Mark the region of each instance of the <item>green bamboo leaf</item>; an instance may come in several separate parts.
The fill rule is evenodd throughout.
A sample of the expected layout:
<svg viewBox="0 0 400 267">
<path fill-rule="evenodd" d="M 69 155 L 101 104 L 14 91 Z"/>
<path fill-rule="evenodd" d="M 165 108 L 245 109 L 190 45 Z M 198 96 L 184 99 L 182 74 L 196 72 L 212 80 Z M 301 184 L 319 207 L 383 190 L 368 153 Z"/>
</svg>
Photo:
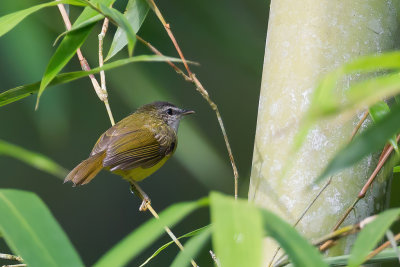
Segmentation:
<svg viewBox="0 0 400 267">
<path fill-rule="evenodd" d="M 148 262 L 154 258 L 162 251 L 168 247 L 172 244 L 174 244 L 174 241 L 170 241 L 162 246 L 153 253 L 146 261 L 142 263 L 139 267 L 141 267 L 145 266 Z M 205 226 L 190 232 L 177 238 L 178 239 L 180 239 L 190 237 L 197 235 L 201 233 L 210 227 L 209 225 L 207 226 Z"/>
<path fill-rule="evenodd" d="M 386 262 L 395 261 L 397 260 L 397 255 L 395 249 L 391 248 L 389 248 L 384 250 L 369 260 L 365 262 L 365 264 L 376 263 L 382 263 Z M 324 261 L 326 263 L 330 266 L 334 267 L 339 266 L 347 266 L 348 259 L 350 258 L 350 255 L 340 255 L 342 256 L 329 257 L 325 258 Z M 284 266 L 288 267 L 292 267 L 295 265 L 291 264 L 289 264 Z"/>
<path fill-rule="evenodd" d="M 98 15 L 100 13 L 95 9 L 92 7 L 101 4 L 106 6 L 110 6 L 116 1 L 114 0 L 89 0 L 91 1 L 83 0 L 79 0 L 90 6 L 87 6 L 76 20 L 73 25 L 74 26 L 78 25 Z"/>
<path fill-rule="evenodd" d="M 170 266 L 173 267 L 179 267 L 187 265 L 190 263 L 191 259 L 195 258 L 205 244 L 209 239 L 211 235 L 211 228 L 207 228 L 198 235 L 194 237 L 192 237 L 189 241 L 184 244 L 185 248 L 184 250 L 179 252 Z"/>
<path fill-rule="evenodd" d="M 94 265 L 96 267 L 107 267 L 112 266 L 116 267 L 125 265 L 142 251 L 146 248 L 164 232 L 164 225 L 172 226 L 181 220 L 190 213 L 199 208 L 208 205 L 208 198 L 204 198 L 197 201 L 191 202 L 185 202 L 174 204 L 161 213 L 160 214 L 160 219 L 158 220 L 154 218 L 150 220 L 135 230 L 116 245 L 99 259 Z"/>
<path fill-rule="evenodd" d="M 124 15 L 117 10 L 113 8 L 108 8 L 107 6 L 100 4 L 99 7 L 102 13 L 106 16 L 118 26 L 123 29 L 126 35 L 128 42 L 128 48 L 129 56 L 132 56 L 134 46 L 136 42 L 136 34 L 132 27 L 131 27 L 130 23 Z"/>
<path fill-rule="evenodd" d="M 393 168 L 393 172 L 397 173 L 400 172 L 400 166 L 396 166 Z"/>
<path fill-rule="evenodd" d="M 105 17 L 101 14 L 97 14 L 97 15 L 89 19 L 71 27 L 71 29 L 62 33 L 58 36 L 57 37 L 53 45 L 55 46 L 62 37 L 69 33 L 83 28 L 101 20 Z"/>
<path fill-rule="evenodd" d="M 67 267 L 74 266 L 84 266 L 77 253 L 64 232 L 42 200 L 32 193 L 18 190 L 8 189 L 0 189 L 0 231 L 3 235 L 6 242 L 14 254 L 21 256 L 28 266 L 63 266 Z"/>
<path fill-rule="evenodd" d="M 390 112 L 390 109 L 388 105 L 385 101 L 379 101 L 369 108 L 369 113 L 371 117 L 375 123 L 379 121 Z M 393 147 L 397 154 L 399 154 L 399 151 L 396 139 L 396 135 L 394 135 L 388 140 L 389 142 Z"/>
<path fill-rule="evenodd" d="M 388 229 L 385 234 L 387 239 L 389 242 L 391 246 L 395 251 L 397 255 L 398 261 L 399 263 L 400 261 L 400 252 L 397 247 L 397 242 L 395 237 L 393 233 L 390 229 Z"/>
<path fill-rule="evenodd" d="M 215 248 L 215 252 L 218 256 L 222 266 L 236 267 L 251 266 L 261 266 L 262 254 L 262 243 L 263 233 L 261 215 L 257 208 L 246 200 L 235 200 L 234 198 L 226 196 L 213 191 L 210 195 L 211 218 L 213 231 L 212 236 L 213 248 Z"/>
<path fill-rule="evenodd" d="M 94 22 L 84 27 L 68 33 L 63 39 L 50 60 L 41 81 L 36 103 L 36 110 L 38 107 L 40 98 L 46 88 L 54 78 L 64 67 L 69 61 L 73 57 L 77 50 L 84 42 L 97 22 Z M 84 8 L 84 10 L 75 22 L 74 26 L 82 24 L 84 22 L 89 20 L 99 14 L 96 10 L 93 10 L 91 6 Z M 94 0 L 90 2 L 90 5 L 100 3 L 98 4 L 108 5 L 112 4 L 116 0 Z M 89 2 L 83 0 L 83 2 L 89 3 Z"/>
<path fill-rule="evenodd" d="M 85 4 L 78 0 L 63 0 L 61 1 L 54 1 L 37 5 L 29 8 L 12 13 L 8 14 L 4 16 L 0 17 L 0 37 L 7 33 L 7 32 L 11 30 L 16 26 L 23 20 L 28 16 L 37 11 L 38 11 L 43 8 L 47 7 L 54 6 L 61 3 L 66 4 L 70 4 L 80 6 L 84 6 Z"/>
<path fill-rule="evenodd" d="M 146 0 L 129 0 L 124 15 L 126 17 L 135 33 L 139 33 L 138 32 L 148 13 L 149 7 Z M 106 61 L 112 58 L 116 54 L 124 47 L 127 45 L 128 41 L 126 35 L 121 27 L 118 27 L 113 39 L 110 49 L 107 56 L 105 60 Z"/>
<path fill-rule="evenodd" d="M 361 265 L 364 261 L 366 257 L 369 253 L 376 245 L 382 238 L 387 230 L 400 215 L 400 208 L 385 211 L 380 214 L 370 223 L 366 225 L 364 229 L 360 232 L 352 248 L 350 255 L 349 261 L 348 263 L 349 267 L 353 267 Z"/>
<path fill-rule="evenodd" d="M 30 151 L 18 146 L 11 144 L 0 139 L 0 156 L 3 155 L 13 157 L 33 167 L 43 171 L 51 174 L 59 178 L 64 179 L 68 172 L 68 171 L 49 158 L 41 154 Z"/>
<path fill-rule="evenodd" d="M 264 228 L 266 231 L 267 235 L 271 237 L 279 243 L 282 248 L 290 258 L 294 266 L 320 267 L 329 266 L 325 264 L 321 256 L 315 247 L 314 247 L 297 232 L 293 227 L 273 213 L 264 209 L 260 209 L 264 223 Z"/>
<path fill-rule="evenodd" d="M 126 65 L 131 63 L 138 62 L 163 62 L 167 61 L 176 62 L 182 62 L 180 59 L 162 56 L 154 55 L 142 55 L 138 56 L 119 60 L 103 65 L 103 67 L 94 68 L 89 71 L 79 71 L 60 74 L 56 75 L 54 79 L 50 82 L 49 86 L 61 84 L 73 81 L 89 75 L 90 74 L 95 74 L 103 70 L 108 70 Z M 29 84 L 16 87 L 8 90 L 0 94 L 0 107 L 9 104 L 38 92 L 40 87 L 40 81 L 35 83 Z"/>
<path fill-rule="evenodd" d="M 396 95 L 400 92 L 400 78 L 398 74 L 390 75 L 369 79 L 352 85 L 347 91 L 345 99 L 336 93 L 337 82 L 346 75 L 357 73 L 368 73 L 386 70 L 400 70 L 400 51 L 394 52 L 388 52 L 381 54 L 361 57 L 343 65 L 325 76 L 316 87 L 309 109 L 305 115 L 299 131 L 294 140 L 293 151 L 297 151 L 303 143 L 311 126 L 318 120 L 327 117 L 335 115 L 345 111 L 356 113 L 357 111 L 385 98 Z"/>
<path fill-rule="evenodd" d="M 69 61 L 84 42 L 90 33 L 94 26 L 95 22 L 84 27 L 74 31 L 68 33 L 58 47 L 56 51 L 50 60 L 47 67 L 40 84 L 40 87 L 38 92 L 36 106 L 36 110 L 38 107 L 40 98 L 46 88 L 54 78 L 63 68 Z"/>
<path fill-rule="evenodd" d="M 365 156 L 378 150 L 384 146 L 387 140 L 400 131 L 400 106 L 395 106 L 390 113 L 375 124 L 371 126 L 365 131 L 353 139 L 353 141 L 337 153 L 320 176 L 316 180 L 316 182 L 320 182 L 325 178 L 334 174 L 341 170 L 346 168 L 356 163 Z"/>
</svg>

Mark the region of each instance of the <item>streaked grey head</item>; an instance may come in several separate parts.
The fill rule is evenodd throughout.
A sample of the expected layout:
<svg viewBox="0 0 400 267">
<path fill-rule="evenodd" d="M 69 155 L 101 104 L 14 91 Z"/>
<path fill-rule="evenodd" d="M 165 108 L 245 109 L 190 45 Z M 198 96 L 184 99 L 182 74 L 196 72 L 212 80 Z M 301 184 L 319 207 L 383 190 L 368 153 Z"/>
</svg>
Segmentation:
<svg viewBox="0 0 400 267">
<path fill-rule="evenodd" d="M 171 127 L 177 132 L 178 131 L 179 123 L 181 119 L 183 116 L 195 113 L 195 112 L 191 110 L 187 110 L 179 108 L 172 104 L 168 102 L 157 101 L 159 102 L 154 102 L 146 105 L 137 110 L 140 112 L 142 110 L 147 110 L 151 109 L 155 110 L 161 119 L 162 119 Z"/>
</svg>

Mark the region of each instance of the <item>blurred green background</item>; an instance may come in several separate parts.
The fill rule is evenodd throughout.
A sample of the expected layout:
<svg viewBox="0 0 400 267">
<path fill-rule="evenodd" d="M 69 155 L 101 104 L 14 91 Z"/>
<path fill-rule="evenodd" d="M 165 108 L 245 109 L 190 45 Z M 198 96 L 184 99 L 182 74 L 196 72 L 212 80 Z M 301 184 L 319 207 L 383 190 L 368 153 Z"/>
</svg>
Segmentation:
<svg viewBox="0 0 400 267">
<path fill-rule="evenodd" d="M 247 197 L 247 193 L 255 132 L 257 109 L 268 17 L 269 2 L 259 0 L 243 1 L 237 0 L 205 1 L 170 0 L 157 2 L 174 33 L 186 58 L 201 63 L 191 67 L 220 109 L 240 174 L 240 197 Z M 108 71 L 106 75 L 111 107 L 116 120 L 120 120 L 141 105 L 157 100 L 171 101 L 179 106 L 195 110 L 196 114 L 185 119 L 181 124 L 179 134 L 179 145 L 175 155 L 163 168 L 141 184 L 152 200 L 153 206 L 158 212 L 175 202 L 197 199 L 208 194 L 209 190 L 219 190 L 229 194 L 233 194 L 233 175 L 223 139 L 215 114 L 192 85 L 181 78 L 166 63 L 139 63 Z M 140 201 L 130 193 L 128 184 L 120 178 L 104 171 L 89 185 L 76 188 L 12 158 L 0 157 L 1 176 L 0 187 L 24 189 L 37 193 L 47 204 L 72 241 L 86 264 L 91 265 L 105 252 L 134 229 L 151 217 L 149 213 L 140 213 L 138 209 Z M 46 155 L 69 170 L 87 157 L 97 139 L 110 125 L 104 106 L 96 96 L 89 79 L 85 78 L 65 85 L 52 87 L 43 94 L 38 112 L 34 111 L 35 97 L 30 97 L 0 108 L 0 139 Z M 52 45 L 56 37 L 65 29 L 57 8 L 51 6 L 29 17 L 13 30 L 0 39 L 0 76 L 1 84 L 0 91 L 40 80 L 48 61 L 55 49 Z M 163 28 L 154 14 L 150 12 L 138 34 L 166 55 L 177 57 L 176 52 Z M 208 223 L 208 212 L 204 210 L 192 215 L 173 229 L 178 236 Z M 100 31 L 100 23 L 81 50 L 93 68 L 97 63 L 97 35 Z M 8 0 L 1 3 L 0 16 L 43 2 L 34 0 Z M 148 266 L 168 266 L 176 254 L 177 248 L 173 246 L 154 259 Z M 170 240 L 165 236 L 140 257 L 135 259 L 130 266 L 139 266 L 157 247 Z M 81 69 L 75 56 L 64 71 L 71 71 Z M 198 263 L 203 266 L 212 265 L 206 249 Z M 105 51 L 108 50 L 115 29 L 112 25 L 105 42 Z M 145 47 L 138 43 L 134 54 L 152 54 Z M 71 7 L 71 18 L 76 18 L 80 9 Z M 126 1 L 119 0 L 115 6 L 123 11 Z M 0 252 L 8 252 L 7 246 L 0 240 Z M 122 58 L 128 54 L 124 49 L 117 57 Z"/>
</svg>

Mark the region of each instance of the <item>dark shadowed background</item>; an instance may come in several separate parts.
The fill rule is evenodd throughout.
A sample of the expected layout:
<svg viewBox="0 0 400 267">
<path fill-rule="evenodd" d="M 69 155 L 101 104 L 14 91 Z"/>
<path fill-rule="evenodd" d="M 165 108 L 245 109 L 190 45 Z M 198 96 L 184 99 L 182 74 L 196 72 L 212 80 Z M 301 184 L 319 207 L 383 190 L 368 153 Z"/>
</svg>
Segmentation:
<svg viewBox="0 0 400 267">
<path fill-rule="evenodd" d="M 191 66 L 220 109 L 240 173 L 240 197 L 247 197 L 248 182 L 251 163 L 266 32 L 267 28 L 269 2 L 258 0 L 247 1 L 233 0 L 210 1 L 198 0 L 191 1 L 172 0 L 157 2 L 174 33 L 186 58 L 199 62 L 201 66 Z M 170 101 L 181 107 L 195 110 L 196 114 L 182 121 L 179 133 L 179 144 L 175 155 L 164 167 L 141 184 L 152 200 L 153 207 L 159 212 L 175 202 L 197 199 L 207 195 L 211 189 L 233 194 L 233 175 L 221 132 L 215 114 L 191 84 L 185 81 L 165 63 L 139 63 L 108 71 L 106 76 L 111 108 L 117 122 L 139 106 L 157 100 Z M 22 189 L 35 192 L 44 200 L 64 229 L 87 265 L 91 265 L 105 252 L 130 232 L 152 216 L 148 213 L 138 212 L 139 200 L 130 193 L 128 184 L 119 177 L 104 171 L 88 185 L 76 188 L 10 157 L 0 157 L 0 187 Z M 69 170 L 87 157 L 98 136 L 111 126 L 104 107 L 98 99 L 88 77 L 68 84 L 49 88 L 43 95 L 38 112 L 34 111 L 35 97 L 31 97 L 0 108 L 0 139 L 46 155 Z M 50 6 L 29 17 L 13 30 L 0 39 L 0 91 L 40 80 L 55 48 L 53 44 L 56 37 L 65 29 L 57 8 Z M 138 34 L 167 55 L 177 57 L 176 52 L 162 26 L 151 10 Z M 208 223 L 208 213 L 205 209 L 193 214 L 175 228 L 174 232 L 179 236 Z M 97 35 L 100 31 L 100 23 L 81 50 L 93 68 L 97 63 Z M 1 3 L 0 16 L 43 2 L 34 0 L 6 0 Z M 147 266 L 168 266 L 176 254 L 178 248 L 171 246 Z M 133 262 L 130 266 L 138 266 L 162 244 L 170 240 L 165 236 Z M 71 71 L 81 69 L 75 56 L 63 71 Z M 204 266 L 212 265 L 206 249 L 198 263 Z M 138 43 L 134 54 L 152 54 L 147 48 Z M 115 29 L 112 25 L 105 42 L 105 51 L 109 46 Z M 74 20 L 82 9 L 71 7 L 70 14 Z M 127 1 L 118 0 L 116 6 L 122 11 Z M 0 252 L 9 252 L 4 243 L 0 243 Z M 124 57 L 128 52 L 123 49 L 116 58 Z"/>
</svg>

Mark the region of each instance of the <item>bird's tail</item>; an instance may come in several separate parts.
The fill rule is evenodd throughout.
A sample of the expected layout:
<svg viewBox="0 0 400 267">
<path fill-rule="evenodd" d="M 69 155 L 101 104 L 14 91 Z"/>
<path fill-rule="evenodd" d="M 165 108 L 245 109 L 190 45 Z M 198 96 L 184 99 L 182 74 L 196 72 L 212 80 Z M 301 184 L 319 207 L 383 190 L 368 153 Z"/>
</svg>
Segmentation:
<svg viewBox="0 0 400 267">
<path fill-rule="evenodd" d="M 100 171 L 103 167 L 103 166 L 102 162 L 105 156 L 105 153 L 100 153 L 95 155 L 94 155 L 85 160 L 75 167 L 67 176 L 64 181 L 64 183 L 70 181 L 74 182 L 74 186 L 77 185 L 83 185 L 89 183 Z"/>
</svg>

